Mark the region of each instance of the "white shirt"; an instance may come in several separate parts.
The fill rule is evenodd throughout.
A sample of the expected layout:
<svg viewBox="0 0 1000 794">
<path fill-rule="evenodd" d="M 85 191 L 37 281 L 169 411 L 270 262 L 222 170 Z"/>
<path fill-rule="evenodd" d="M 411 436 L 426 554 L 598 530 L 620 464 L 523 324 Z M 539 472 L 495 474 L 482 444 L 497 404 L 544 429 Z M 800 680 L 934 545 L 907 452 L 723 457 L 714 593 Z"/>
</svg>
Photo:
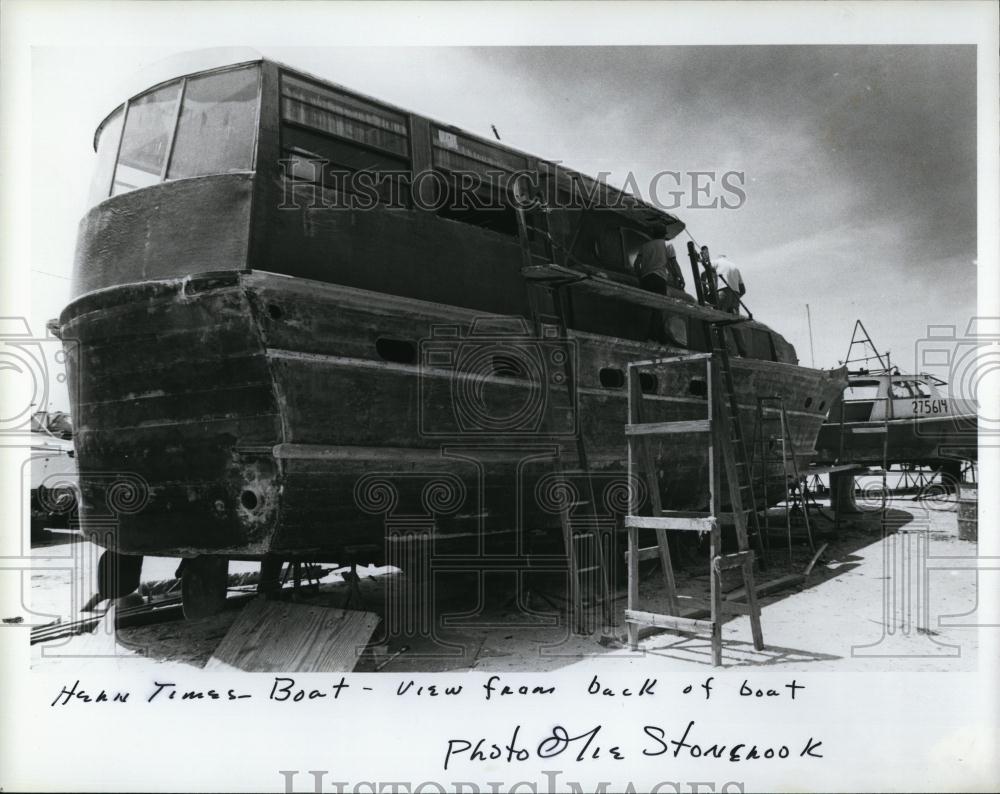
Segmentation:
<svg viewBox="0 0 1000 794">
<path fill-rule="evenodd" d="M 713 263 L 718 280 L 718 289 L 728 288 L 739 294 L 743 283 L 741 275 L 739 270 L 733 261 L 729 260 L 725 255 L 720 255 Z"/>
</svg>

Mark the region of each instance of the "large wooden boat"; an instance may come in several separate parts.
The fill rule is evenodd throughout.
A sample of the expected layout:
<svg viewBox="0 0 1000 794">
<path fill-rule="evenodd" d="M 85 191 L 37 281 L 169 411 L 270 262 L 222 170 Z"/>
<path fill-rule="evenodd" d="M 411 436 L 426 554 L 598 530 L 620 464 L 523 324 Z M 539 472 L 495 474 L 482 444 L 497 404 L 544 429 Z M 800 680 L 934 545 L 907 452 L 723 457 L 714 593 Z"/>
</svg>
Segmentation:
<svg viewBox="0 0 1000 794">
<path fill-rule="evenodd" d="M 678 290 L 660 296 L 639 288 L 633 265 L 636 249 L 653 236 L 674 237 L 685 227 L 679 219 L 548 162 L 267 61 L 259 60 L 183 75 L 132 96 L 105 119 L 94 136 L 98 158 L 93 203 L 80 225 L 72 300 L 59 318 L 79 396 L 73 407 L 81 480 L 83 529 L 119 554 L 379 561 L 387 533 L 410 525 L 483 551 L 493 539 L 516 530 L 559 525 L 553 465 L 576 468 L 579 431 L 602 503 L 611 517 L 625 509 L 625 368 L 631 359 L 710 350 L 704 322 L 732 318 Z M 800 367 L 791 344 L 765 324 L 746 318 L 728 329 L 737 397 L 749 435 L 760 395 L 783 396 L 797 449 L 811 450 L 830 404 L 844 386 L 843 374 Z M 651 372 L 642 379 L 649 421 L 703 417 L 707 406 L 703 362 Z M 673 440 L 657 448 L 664 505 L 702 509 L 708 502 L 704 439 Z M 556 202 L 525 213 L 533 229 L 519 227 L 515 189 L 502 180 L 520 172 Z M 525 279 L 525 268 L 555 265 L 573 276 L 556 298 L 548 282 Z M 492 176 L 470 192 L 481 206 L 455 201 L 469 175 Z M 574 202 L 578 190 L 602 192 L 602 201 Z"/>
</svg>

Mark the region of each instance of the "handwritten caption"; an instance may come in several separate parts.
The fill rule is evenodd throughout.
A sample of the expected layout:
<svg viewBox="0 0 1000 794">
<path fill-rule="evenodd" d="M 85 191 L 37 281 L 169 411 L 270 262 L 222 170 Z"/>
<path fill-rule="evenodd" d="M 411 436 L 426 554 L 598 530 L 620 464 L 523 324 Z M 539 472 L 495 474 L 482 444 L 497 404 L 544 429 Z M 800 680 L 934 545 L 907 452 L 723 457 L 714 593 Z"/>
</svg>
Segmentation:
<svg viewBox="0 0 1000 794">
<path fill-rule="evenodd" d="M 520 724 L 502 732 L 502 738 L 491 736 L 457 736 L 446 739 L 442 761 L 445 771 L 454 763 L 511 763 L 530 760 L 559 758 L 579 762 L 594 760 L 622 761 L 637 755 L 650 757 L 663 756 L 726 760 L 733 763 L 794 758 L 823 758 L 822 741 L 810 735 L 761 745 L 749 739 L 723 741 L 694 719 L 683 719 L 671 725 L 649 724 L 637 725 L 634 736 L 615 739 L 601 723 L 580 730 L 557 723 L 529 740 Z M 484 702 L 521 698 L 540 700 L 551 697 L 562 684 L 542 685 L 507 684 L 500 675 L 492 675 L 481 684 L 425 684 L 406 678 L 378 686 L 363 685 L 343 675 L 322 686 L 303 686 L 292 676 L 273 676 L 265 687 L 257 691 L 247 688 L 190 688 L 173 681 L 152 680 L 147 691 L 86 689 L 79 680 L 62 686 L 49 705 L 54 708 L 104 704 L 260 701 L 288 704 L 327 700 L 336 701 L 375 694 L 403 699 L 422 698 L 476 698 Z M 756 687 L 750 679 L 717 681 L 713 676 L 665 692 L 658 679 L 648 677 L 629 687 L 605 686 L 595 674 L 582 693 L 593 700 L 649 698 L 678 694 L 702 701 L 722 697 L 748 701 L 780 699 L 802 701 L 807 686 L 793 679 L 777 687 Z"/>
</svg>

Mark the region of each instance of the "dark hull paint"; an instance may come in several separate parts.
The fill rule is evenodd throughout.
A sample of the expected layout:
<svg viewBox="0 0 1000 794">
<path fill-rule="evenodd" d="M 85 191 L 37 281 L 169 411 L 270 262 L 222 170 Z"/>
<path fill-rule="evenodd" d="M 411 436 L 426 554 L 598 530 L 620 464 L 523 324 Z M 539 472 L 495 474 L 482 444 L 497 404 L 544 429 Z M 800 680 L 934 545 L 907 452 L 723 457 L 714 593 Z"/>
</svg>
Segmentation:
<svg viewBox="0 0 1000 794">
<path fill-rule="evenodd" d="M 259 272 L 230 272 L 117 286 L 84 295 L 68 306 L 61 319 L 63 338 L 79 340 L 68 371 L 81 385 L 79 405 L 73 405 L 83 495 L 82 524 L 99 540 L 128 553 L 170 555 L 217 554 L 253 558 L 269 553 L 371 561 L 383 559 L 386 534 L 405 527 L 460 538 L 480 551 L 490 537 L 513 529 L 558 526 L 558 501 L 552 473 L 556 453 L 570 470 L 577 465 L 573 424 L 580 421 L 595 479 L 599 513 L 611 522 L 625 510 L 625 389 L 600 384 L 601 368 L 625 369 L 626 361 L 686 351 L 578 331 L 571 332 L 578 370 L 578 405 L 572 406 L 555 362 L 561 343 L 516 330 L 523 320 L 354 288 Z M 825 415 L 805 406 L 829 405 L 844 387 L 844 375 L 754 359 L 734 359 L 733 368 L 745 430 L 752 435 L 757 395 L 783 395 L 797 449 L 810 451 Z M 674 436 L 654 442 L 665 507 L 702 509 L 708 502 L 705 437 Z M 703 418 L 707 402 L 690 383 L 704 377 L 704 362 L 659 370 L 656 392 L 645 397 L 646 421 Z M 379 339 L 414 344 L 421 359 L 413 363 L 387 360 L 379 354 Z M 449 351 L 489 367 L 476 377 L 459 378 L 440 355 Z M 493 368 L 500 356 L 537 367 L 537 379 Z M 99 535 L 108 526 L 115 527 L 112 541 Z"/>
</svg>

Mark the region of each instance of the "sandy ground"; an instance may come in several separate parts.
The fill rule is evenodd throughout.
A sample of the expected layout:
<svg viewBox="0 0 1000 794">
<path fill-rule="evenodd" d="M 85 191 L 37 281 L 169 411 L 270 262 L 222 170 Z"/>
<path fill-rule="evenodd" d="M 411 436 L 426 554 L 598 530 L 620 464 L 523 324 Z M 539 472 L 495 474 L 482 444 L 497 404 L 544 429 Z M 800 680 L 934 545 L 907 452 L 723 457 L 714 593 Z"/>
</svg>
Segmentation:
<svg viewBox="0 0 1000 794">
<path fill-rule="evenodd" d="M 832 521 L 815 512 L 812 521 L 816 545 L 829 544 L 804 584 L 761 598 L 765 650 L 754 650 L 747 616 L 731 616 L 723 626 L 724 666 L 763 666 L 788 670 L 855 670 L 956 671 L 977 669 L 977 641 L 975 623 L 977 573 L 967 564 L 978 553 L 976 543 L 958 540 L 954 503 L 924 503 L 899 495 L 890 504 L 884 533 L 879 511 L 853 516 L 834 533 Z M 543 671 L 585 665 L 626 670 L 703 669 L 711 665 L 708 637 L 662 632 L 643 639 L 635 653 L 622 642 L 624 598 L 616 600 L 616 621 L 604 628 L 595 614 L 592 635 L 573 634 L 559 610 L 561 587 L 558 577 L 534 577 L 518 603 L 508 597 L 513 585 L 487 576 L 480 584 L 451 582 L 434 594 L 435 610 L 386 610 L 386 593 L 407 588 L 407 579 L 392 569 L 359 569 L 364 608 L 386 618 L 355 669 L 369 672 L 382 663 L 384 672 L 464 670 L 493 671 Z M 32 646 L 34 668 L 127 665 L 129 669 L 203 666 L 238 615 L 239 603 L 232 610 L 194 623 L 176 619 L 147 626 L 111 631 L 110 613 L 94 632 Z M 35 549 L 36 556 L 67 555 L 64 568 L 32 573 L 30 610 L 35 624 L 41 614 L 72 621 L 90 594 L 98 549 L 80 541 Z M 766 569 L 757 574 L 757 584 L 803 571 L 813 555 L 800 522 L 794 527 L 791 555 L 784 537 L 784 512 L 775 510 L 770 521 L 781 530 L 771 537 Z M 687 604 L 708 594 L 707 568 L 697 559 L 678 565 L 678 587 Z M 338 573 L 327 575 L 316 592 L 300 592 L 298 601 L 340 607 L 346 604 L 350 591 Z M 641 608 L 666 612 L 661 574 L 654 569 L 642 575 Z M 171 579 L 177 560 L 149 558 L 144 562 L 143 581 Z M 256 570 L 257 564 L 232 562 L 230 573 Z"/>
</svg>

